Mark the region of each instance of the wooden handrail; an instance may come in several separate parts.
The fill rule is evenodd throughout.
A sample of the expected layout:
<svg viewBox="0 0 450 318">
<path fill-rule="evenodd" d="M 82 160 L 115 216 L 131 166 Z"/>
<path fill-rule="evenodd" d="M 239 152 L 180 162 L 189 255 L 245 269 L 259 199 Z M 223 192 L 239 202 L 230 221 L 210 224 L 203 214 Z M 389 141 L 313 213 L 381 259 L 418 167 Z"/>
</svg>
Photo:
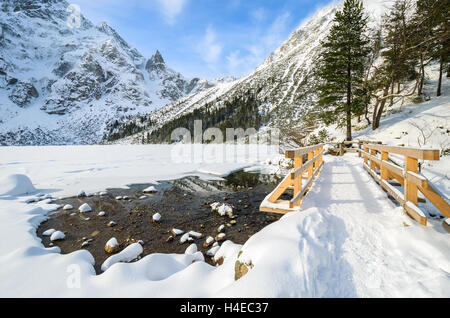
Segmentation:
<svg viewBox="0 0 450 318">
<path fill-rule="evenodd" d="M 385 152 L 402 155 L 408 157 L 416 159 L 425 160 L 429 160 L 440 161 L 440 151 L 435 149 L 427 149 L 408 147 L 393 146 L 381 145 L 369 144 L 365 144 L 364 147 L 366 147 L 370 150 L 375 150 L 381 152 Z"/>
<path fill-rule="evenodd" d="M 419 173 L 418 160 L 439 160 L 440 150 L 389 146 L 383 145 L 379 142 L 369 143 L 361 141 L 339 143 L 342 151 L 344 144 L 357 144 L 365 150 L 355 149 L 364 160 L 363 166 L 382 188 L 393 198 L 398 201 L 408 215 L 423 225 L 427 225 L 427 219 L 425 214 L 419 207 L 419 191 L 446 217 L 450 219 L 450 207 L 449 200 L 434 187 L 429 180 Z M 294 160 L 294 169 L 289 173 L 272 193 L 268 195 L 260 207 L 261 212 L 286 213 L 298 211 L 304 197 L 324 165 L 323 157 L 325 144 L 312 146 L 286 151 L 286 157 Z M 389 159 L 390 153 L 401 155 L 405 157 L 404 168 Z M 288 188 L 293 190 L 293 198 L 289 200 L 278 200 Z M 403 192 L 389 181 L 394 178 L 403 188 Z M 308 155 L 308 160 L 304 162 L 304 155 Z M 307 179 L 306 184 L 302 184 L 303 179 Z"/>
<path fill-rule="evenodd" d="M 304 164 L 299 168 L 294 171 L 289 175 L 291 175 L 291 179 L 294 180 L 300 176 L 304 174 L 303 173 L 315 163 L 323 156 L 324 152 L 323 149 L 320 153 L 311 160 Z"/>
<path fill-rule="evenodd" d="M 418 205 L 419 201 L 418 192 L 422 192 L 427 199 L 446 217 L 450 218 L 450 206 L 448 202 L 432 185 L 424 176 L 419 173 L 418 164 L 418 160 L 440 160 L 440 151 L 435 149 L 425 149 L 409 147 L 400 147 L 369 144 L 364 144 L 364 151 L 359 151 L 364 159 L 364 167 L 375 180 L 379 183 L 381 187 L 400 203 L 405 209 L 406 213 L 423 225 L 427 225 L 427 220 L 425 215 Z M 393 163 L 389 162 L 389 153 L 405 156 L 405 167 L 403 168 Z M 389 179 L 396 179 L 404 189 L 404 194 L 388 183 Z M 377 157 L 377 152 L 381 152 L 381 158 Z M 380 169 L 380 174 L 377 173 L 376 168 Z"/>
<path fill-rule="evenodd" d="M 295 149 L 291 150 L 287 150 L 285 154 L 286 158 L 293 159 L 294 159 L 297 157 L 299 157 L 315 151 L 316 150 L 324 147 L 326 145 L 324 144 L 320 144 L 318 145 L 312 146 Z"/>
<path fill-rule="evenodd" d="M 269 194 L 260 206 L 260 211 L 264 212 L 279 213 L 288 213 L 299 209 L 302 200 L 306 192 L 312 185 L 314 179 L 318 174 L 323 166 L 324 144 L 320 144 L 318 145 L 290 150 L 286 150 L 286 157 L 294 160 L 294 170 L 286 176 L 283 180 L 271 194 Z M 288 201 L 279 199 L 287 189 L 293 189 L 293 199 Z M 308 180 L 304 186 L 301 185 L 306 171 Z M 308 154 L 308 161 L 303 162 L 303 157 Z"/>
</svg>

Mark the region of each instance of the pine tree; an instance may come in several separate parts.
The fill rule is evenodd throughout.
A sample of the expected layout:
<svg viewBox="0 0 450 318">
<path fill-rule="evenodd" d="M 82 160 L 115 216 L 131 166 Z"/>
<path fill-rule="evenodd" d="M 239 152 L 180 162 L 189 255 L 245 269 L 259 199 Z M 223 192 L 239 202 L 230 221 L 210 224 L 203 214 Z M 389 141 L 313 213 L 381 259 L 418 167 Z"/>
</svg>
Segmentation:
<svg viewBox="0 0 450 318">
<path fill-rule="evenodd" d="M 327 38 L 322 44 L 324 49 L 321 55 L 320 63 L 321 63 L 318 73 L 321 82 L 319 86 L 319 107 L 323 108 L 322 118 L 326 124 L 336 122 L 340 125 L 346 124 L 347 129 L 347 140 L 352 140 L 352 132 L 351 119 L 354 114 L 360 114 L 364 108 L 365 93 L 363 87 L 365 64 L 370 50 L 368 45 L 369 41 L 364 34 L 367 28 L 367 18 L 365 14 L 362 2 L 358 0 L 345 0 L 343 10 L 336 13 L 334 20 L 334 24 Z"/>
<path fill-rule="evenodd" d="M 424 58 L 428 58 L 431 60 L 438 60 L 440 64 L 440 71 L 437 92 L 437 96 L 441 95 L 442 78 L 445 67 L 449 67 L 450 59 L 450 0 L 417 0 L 417 8 L 415 16 L 416 25 L 419 36 L 417 38 L 418 46 L 423 52 Z"/>
</svg>

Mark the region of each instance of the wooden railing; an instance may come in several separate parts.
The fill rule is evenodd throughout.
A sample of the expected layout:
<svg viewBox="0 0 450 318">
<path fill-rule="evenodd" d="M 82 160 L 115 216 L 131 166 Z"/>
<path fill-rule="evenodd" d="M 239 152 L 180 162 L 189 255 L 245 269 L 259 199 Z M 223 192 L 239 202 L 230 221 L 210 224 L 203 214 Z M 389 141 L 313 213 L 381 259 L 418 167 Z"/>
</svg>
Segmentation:
<svg viewBox="0 0 450 318">
<path fill-rule="evenodd" d="M 299 210 L 301 204 L 304 196 L 311 187 L 314 179 L 318 174 L 323 166 L 324 144 L 319 144 L 319 145 L 291 150 L 286 150 L 286 158 L 293 159 L 294 161 L 294 170 L 288 174 L 276 189 L 270 194 L 266 198 L 260 206 L 260 211 L 264 212 L 279 213 L 283 214 Z M 279 199 L 287 189 L 293 189 L 293 198 L 288 201 Z M 302 180 L 306 180 L 305 184 Z"/>
<path fill-rule="evenodd" d="M 423 225 L 427 225 L 427 219 L 425 213 L 418 207 L 419 199 L 419 190 L 446 218 L 450 218 L 450 206 L 446 199 L 439 192 L 424 176 L 419 173 L 419 160 L 431 160 L 438 161 L 440 158 L 439 150 L 401 147 L 370 144 L 364 144 L 364 151 L 359 152 L 364 158 L 364 167 L 369 173 L 386 192 L 403 206 L 407 214 Z M 395 154 L 404 156 L 404 167 L 400 166 L 390 161 L 389 154 Z M 391 184 L 390 180 L 396 180 L 399 185 L 403 187 L 403 192 Z"/>
<path fill-rule="evenodd" d="M 361 156 L 360 152 L 363 148 L 364 143 L 365 144 L 382 144 L 382 142 L 380 141 L 358 140 L 354 140 L 356 141 L 333 142 L 327 143 L 329 145 L 336 147 L 334 153 L 337 155 L 343 156 L 346 152 L 351 152 L 353 151 L 358 152 L 359 156 Z M 357 145 L 357 148 L 352 146 Z"/>
<path fill-rule="evenodd" d="M 419 160 L 440 160 L 440 150 L 389 146 L 383 145 L 379 142 L 373 143 L 366 141 L 359 140 L 354 142 L 346 142 L 341 144 L 350 146 L 358 143 L 358 148 L 353 148 L 358 154 L 364 158 L 364 167 L 368 172 L 388 194 L 402 205 L 408 215 L 423 225 L 427 225 L 427 218 L 425 214 L 420 208 L 418 203 L 423 200 L 418 196 L 420 191 L 446 218 L 450 218 L 450 206 L 445 195 L 441 194 L 433 184 L 419 173 Z M 294 160 L 294 168 L 283 180 L 272 193 L 267 196 L 260 206 L 260 211 L 274 213 L 286 213 L 298 211 L 305 195 L 312 186 L 314 179 L 320 172 L 324 164 L 323 158 L 325 143 L 315 146 L 307 147 L 286 151 L 286 157 Z M 394 154 L 404 156 L 404 166 L 399 165 L 390 158 L 390 154 Z M 288 189 L 292 189 L 293 193 L 291 200 L 280 200 L 280 198 Z M 399 187 L 403 187 L 403 192 Z"/>
</svg>

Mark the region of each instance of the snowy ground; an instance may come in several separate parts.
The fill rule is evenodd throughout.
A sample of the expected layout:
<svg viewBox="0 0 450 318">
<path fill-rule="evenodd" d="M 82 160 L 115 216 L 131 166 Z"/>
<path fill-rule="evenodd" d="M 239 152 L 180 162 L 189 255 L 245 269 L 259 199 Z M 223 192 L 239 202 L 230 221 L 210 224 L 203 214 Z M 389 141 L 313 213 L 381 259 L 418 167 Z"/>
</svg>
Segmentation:
<svg viewBox="0 0 450 318">
<path fill-rule="evenodd" d="M 302 212 L 288 215 L 255 235 L 242 247 L 231 243 L 223 244 L 217 255 L 226 257 L 223 266 L 213 267 L 197 259 L 194 255 L 150 255 L 135 263 L 116 263 L 100 276 L 95 276 L 92 257 L 88 251 L 80 251 L 67 255 L 61 255 L 58 248 L 45 248 L 35 234 L 36 227 L 54 207 L 45 201 L 26 205 L 25 200 L 36 195 L 16 196 L 18 192 L 34 189 L 20 178 L 14 195 L 0 195 L 0 296 L 67 297 L 241 297 L 376 297 L 450 297 L 450 236 L 443 231 L 440 222 L 430 221 L 429 226 L 423 227 L 412 221 L 387 198 L 385 194 L 363 169 L 361 160 L 351 153 L 342 158 L 326 157 L 324 169 L 304 203 Z M 249 160 L 233 164 L 174 164 L 171 160 L 169 146 L 94 146 L 90 147 L 46 147 L 0 148 L 0 176 L 17 173 L 29 176 L 38 192 L 60 196 L 77 194 L 81 189 L 92 192 L 136 182 L 146 182 L 208 171 L 225 173 L 238 168 L 259 165 L 259 161 Z M 249 273 L 238 281 L 234 282 L 234 265 L 240 251 L 239 261 L 254 264 Z M 0 192 L 5 193 L 5 181 Z"/>
</svg>

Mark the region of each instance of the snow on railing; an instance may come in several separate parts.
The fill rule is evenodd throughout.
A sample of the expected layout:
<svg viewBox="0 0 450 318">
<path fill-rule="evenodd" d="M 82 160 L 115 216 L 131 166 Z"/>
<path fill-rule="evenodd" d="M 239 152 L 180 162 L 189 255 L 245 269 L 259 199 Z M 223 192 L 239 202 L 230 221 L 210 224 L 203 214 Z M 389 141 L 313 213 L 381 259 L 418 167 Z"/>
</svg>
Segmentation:
<svg viewBox="0 0 450 318">
<path fill-rule="evenodd" d="M 407 147 L 390 146 L 375 144 L 364 144 L 364 150 L 358 150 L 360 154 L 364 157 L 364 167 L 383 189 L 388 193 L 403 206 L 407 214 L 424 226 L 428 225 L 425 213 L 418 207 L 420 191 L 446 218 L 450 218 L 450 206 L 445 197 L 433 186 L 429 180 L 419 173 L 419 164 L 418 160 L 429 160 L 440 161 L 440 151 L 435 149 L 427 149 Z M 390 162 L 389 154 L 401 155 L 405 157 L 404 167 L 402 167 Z M 392 180 L 396 180 L 403 189 L 403 194 L 389 183 Z"/>
<path fill-rule="evenodd" d="M 419 173 L 419 160 L 432 160 L 437 161 L 441 158 L 439 150 L 407 147 L 388 146 L 376 141 L 357 140 L 340 143 L 328 143 L 332 145 L 338 145 L 339 148 L 337 154 L 342 155 L 347 151 L 356 151 L 360 157 L 364 158 L 363 166 L 377 182 L 388 194 L 402 205 L 408 215 L 423 225 L 427 225 L 426 215 L 420 208 L 418 204 L 422 199 L 418 196 L 420 191 L 446 218 L 450 218 L 450 206 L 446 197 L 440 193 L 436 187 L 427 179 Z M 273 191 L 265 198 L 260 207 L 261 212 L 279 213 L 283 214 L 298 211 L 305 195 L 312 186 L 314 180 L 320 172 L 324 164 L 323 157 L 325 144 L 318 145 L 286 151 L 286 158 L 294 159 L 294 168 Z M 401 166 L 390 160 L 389 154 L 405 156 L 404 167 Z M 280 197 L 289 189 L 293 189 L 293 198 L 289 200 L 280 200 Z M 401 190 L 392 185 L 395 180 L 401 188 Z M 358 148 L 352 148 L 353 144 L 358 144 Z"/>
<path fill-rule="evenodd" d="M 314 146 L 301 148 L 293 150 L 286 150 L 286 158 L 293 159 L 294 161 L 294 170 L 284 178 L 284 179 L 273 192 L 268 195 L 262 203 L 260 207 L 261 212 L 279 213 L 283 214 L 298 211 L 301 205 L 304 196 L 308 190 L 312 187 L 313 181 L 320 171 L 323 166 L 324 144 L 320 144 Z M 280 198 L 288 188 L 293 190 L 293 197 L 290 201 L 284 200 L 280 200 Z M 305 184 L 302 183 L 305 178 L 307 180 Z M 307 155 L 307 160 L 305 163 L 304 160 Z"/>
</svg>

